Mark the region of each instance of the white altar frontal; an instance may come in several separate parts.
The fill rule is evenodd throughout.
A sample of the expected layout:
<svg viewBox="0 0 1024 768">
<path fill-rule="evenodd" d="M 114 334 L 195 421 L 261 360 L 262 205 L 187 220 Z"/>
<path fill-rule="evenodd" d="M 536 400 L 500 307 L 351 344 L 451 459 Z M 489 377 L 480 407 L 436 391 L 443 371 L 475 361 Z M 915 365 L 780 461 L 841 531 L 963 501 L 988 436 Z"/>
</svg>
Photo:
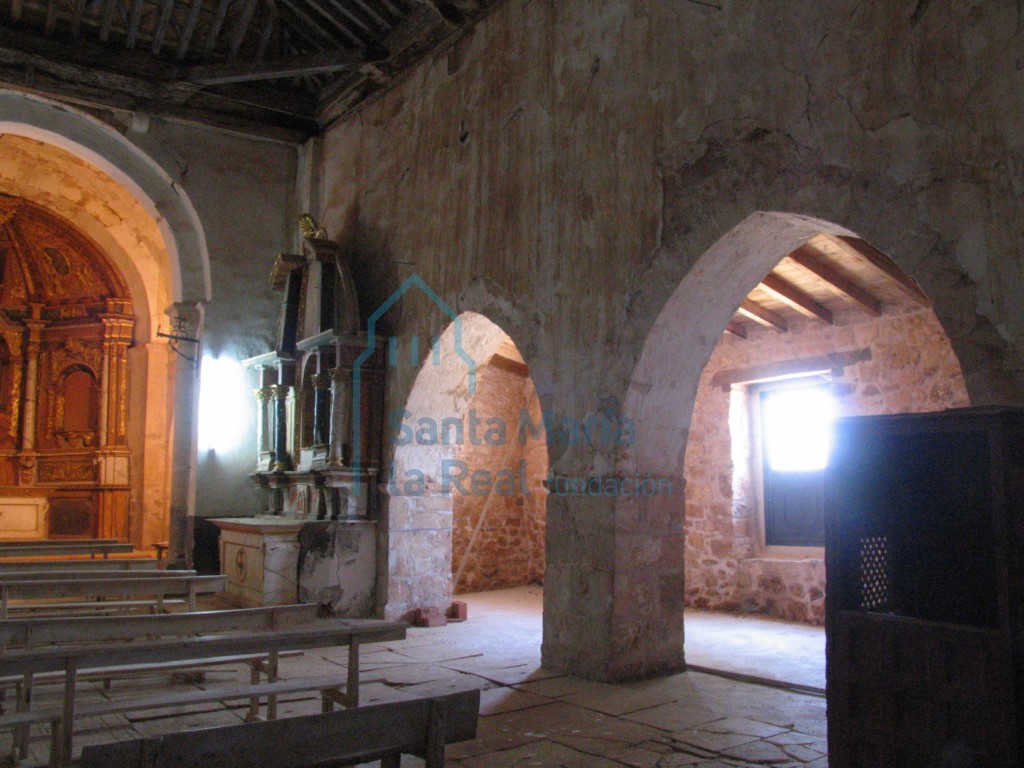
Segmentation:
<svg viewBox="0 0 1024 768">
<path fill-rule="evenodd" d="M 252 607 L 298 603 L 299 532 L 304 524 L 305 520 L 276 516 L 261 516 L 250 518 L 220 518 L 211 520 L 220 530 L 219 552 L 222 572 L 227 576 L 225 597 L 231 602 L 242 607 Z"/>
</svg>

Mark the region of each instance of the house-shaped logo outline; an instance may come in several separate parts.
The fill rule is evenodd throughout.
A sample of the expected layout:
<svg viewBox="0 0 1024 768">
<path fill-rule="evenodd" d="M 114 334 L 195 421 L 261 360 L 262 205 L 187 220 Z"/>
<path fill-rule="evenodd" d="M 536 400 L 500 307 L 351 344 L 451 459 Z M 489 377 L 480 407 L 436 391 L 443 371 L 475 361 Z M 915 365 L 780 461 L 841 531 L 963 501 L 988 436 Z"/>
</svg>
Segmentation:
<svg viewBox="0 0 1024 768">
<path fill-rule="evenodd" d="M 367 322 L 367 346 L 353 364 L 352 375 L 352 435 L 361 434 L 361 380 L 362 366 L 376 351 L 376 324 L 382 316 L 414 287 L 418 287 L 445 315 L 451 319 L 454 327 L 454 347 L 456 354 L 466 362 L 468 370 L 468 388 L 470 396 L 476 393 L 477 365 L 474 359 L 462 348 L 462 319 L 428 284 L 415 272 L 372 313 Z M 353 439 L 352 470 L 358 473 L 361 467 L 361 439 Z M 359 492 L 360 485 L 355 483 L 355 493 Z"/>
</svg>

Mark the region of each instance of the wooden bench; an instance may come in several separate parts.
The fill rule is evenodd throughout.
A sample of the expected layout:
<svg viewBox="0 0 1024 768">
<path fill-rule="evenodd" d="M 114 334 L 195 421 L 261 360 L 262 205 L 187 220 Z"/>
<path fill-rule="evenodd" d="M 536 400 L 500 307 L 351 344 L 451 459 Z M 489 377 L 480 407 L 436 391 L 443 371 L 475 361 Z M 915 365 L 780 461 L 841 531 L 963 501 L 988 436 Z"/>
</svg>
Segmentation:
<svg viewBox="0 0 1024 768">
<path fill-rule="evenodd" d="M 50 558 L 52 559 L 23 561 L 0 560 L 0 574 L 9 574 L 42 572 L 54 570 L 79 572 L 83 574 L 96 570 L 143 571 L 157 570 L 157 559 L 151 558 L 117 558 L 96 560 L 92 559 L 70 559 Z"/>
<path fill-rule="evenodd" d="M 147 596 L 153 599 L 156 608 L 161 608 L 165 597 L 186 596 L 189 610 L 195 612 L 197 595 L 214 593 L 223 590 L 226 584 L 226 576 L 168 576 L 159 571 L 156 575 L 150 573 L 125 575 L 115 579 L 93 579 L 85 578 L 0 581 L 0 619 L 8 619 L 11 599 L 45 601 L 17 607 L 24 609 L 34 609 L 52 607 L 53 601 L 61 599 L 96 600 L 112 597 Z M 61 607 L 75 606 L 64 602 Z"/>
<path fill-rule="evenodd" d="M 12 539 L 0 540 L 0 547 L 5 548 L 30 547 L 56 547 L 63 546 L 68 544 L 83 545 L 95 544 L 99 545 L 112 544 L 120 544 L 119 539 L 108 539 Z"/>
<path fill-rule="evenodd" d="M 401 754 L 413 754 L 425 758 L 427 768 L 444 768 L 446 744 L 475 739 L 478 719 L 480 694 L 477 689 L 443 696 L 377 705 L 316 715 L 182 732 L 136 740 L 85 747 L 78 768 L 193 768 L 200 765 L 229 765 L 233 768 L 266 768 L 270 766 L 287 766 L 291 768 L 328 768 L 380 759 L 382 768 L 399 768 Z"/>
<path fill-rule="evenodd" d="M 6 583 L 20 581 L 55 581 L 111 579 L 132 579 L 163 578 L 171 576 L 197 576 L 197 572 L 193 570 L 145 570 L 127 573 L 123 570 L 113 569 L 96 569 L 85 572 L 74 570 L 54 569 L 48 570 L 29 571 L 20 573 L 7 573 L 0 569 L 0 583 Z M 109 561 L 99 560 L 95 561 L 84 561 L 103 564 Z"/>
<path fill-rule="evenodd" d="M 338 646 L 349 646 L 345 693 L 337 700 L 347 706 L 359 706 L 359 647 L 364 643 L 404 639 L 407 625 L 401 622 L 335 619 L 319 621 L 312 625 L 287 628 L 276 631 L 262 631 L 139 642 L 120 647 L 103 644 L 72 646 L 56 646 L 15 650 L 0 655 L 0 677 L 11 677 L 63 671 L 64 681 L 61 711 L 62 747 L 55 759 L 67 762 L 71 756 L 77 679 L 80 670 L 103 668 L 113 670 L 130 666 L 206 659 L 247 654 L 268 654 L 265 671 L 268 682 L 276 682 L 278 660 L 281 652 Z M 269 695 L 267 705 L 268 717 L 276 717 L 276 695 Z M 7 723 L 0 716 L 0 728 L 16 727 Z M 253 684 L 259 683 L 255 670 Z"/>
<path fill-rule="evenodd" d="M 134 551 L 134 546 L 130 543 L 120 543 L 116 542 L 108 543 L 81 543 L 74 540 L 68 541 L 53 541 L 49 542 L 39 541 L 30 543 L 8 544 L 0 544 L 0 558 L 19 558 L 39 556 L 53 556 L 86 555 L 93 557 L 100 554 L 104 558 L 108 558 L 110 554 L 125 553 L 130 553 Z"/>
<path fill-rule="evenodd" d="M 28 648 L 54 644 L 75 645 L 89 643 L 131 642 L 161 637 L 203 635 L 228 632 L 261 631 L 311 624 L 316 620 L 317 605 L 300 604 L 270 607 L 153 615 L 140 615 L 109 617 L 74 617 L 22 618 L 0 620 L 0 647 L 18 646 Z"/>
</svg>

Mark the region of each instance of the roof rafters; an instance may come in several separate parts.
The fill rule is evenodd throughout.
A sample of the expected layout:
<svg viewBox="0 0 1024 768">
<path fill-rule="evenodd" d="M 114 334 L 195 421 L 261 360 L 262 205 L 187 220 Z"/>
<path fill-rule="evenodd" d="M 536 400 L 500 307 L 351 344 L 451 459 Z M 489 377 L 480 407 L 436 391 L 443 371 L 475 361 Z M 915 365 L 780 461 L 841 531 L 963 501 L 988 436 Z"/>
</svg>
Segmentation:
<svg viewBox="0 0 1024 768">
<path fill-rule="evenodd" d="M 791 260 L 812 274 L 830 284 L 834 289 L 847 296 L 873 315 L 881 316 L 881 302 L 865 289 L 841 273 L 824 260 L 817 252 L 806 246 L 802 246 L 786 256 Z"/>
<path fill-rule="evenodd" d="M 737 312 L 759 324 L 783 332 L 788 332 L 788 324 L 785 318 L 776 312 L 761 305 L 749 299 L 744 299 L 737 310 Z"/>
<path fill-rule="evenodd" d="M 846 252 L 864 261 L 883 275 L 889 278 L 909 297 L 923 306 L 930 307 L 931 303 L 928 297 L 915 280 L 905 273 L 887 256 L 862 239 L 849 236 L 835 236 L 828 239 L 839 245 Z"/>
<path fill-rule="evenodd" d="M 743 339 L 747 339 L 747 333 L 746 326 L 740 322 L 733 320 L 728 323 L 726 327 L 726 331 L 739 338 Z"/>
<path fill-rule="evenodd" d="M 197 85 L 206 86 L 286 78 L 348 70 L 357 70 L 365 61 L 363 51 L 329 51 L 298 57 L 292 57 L 284 60 L 261 63 L 249 63 L 195 66 L 190 69 L 186 77 L 187 82 Z"/>
<path fill-rule="evenodd" d="M 759 287 L 806 317 L 818 319 L 828 324 L 833 324 L 833 317 L 831 311 L 819 303 L 811 296 L 777 275 L 770 273 L 762 281 Z"/>
</svg>

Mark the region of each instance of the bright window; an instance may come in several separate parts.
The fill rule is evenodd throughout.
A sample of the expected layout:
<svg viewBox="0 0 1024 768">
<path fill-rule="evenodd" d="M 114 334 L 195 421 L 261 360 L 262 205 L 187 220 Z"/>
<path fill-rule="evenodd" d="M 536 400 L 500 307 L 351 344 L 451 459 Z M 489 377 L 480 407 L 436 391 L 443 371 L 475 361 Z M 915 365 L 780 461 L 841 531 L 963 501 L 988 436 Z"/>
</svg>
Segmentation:
<svg viewBox="0 0 1024 768">
<path fill-rule="evenodd" d="M 215 358 L 203 356 L 200 378 L 199 418 L 199 447 L 200 451 L 229 452 L 238 446 L 246 426 L 250 396 L 247 389 L 244 369 L 238 360 L 228 357 Z"/>
<path fill-rule="evenodd" d="M 775 389 L 765 392 L 762 401 L 762 426 L 766 460 L 771 470 L 778 472 L 809 472 L 823 470 L 827 465 L 831 448 L 833 425 L 836 414 L 835 404 L 826 384 Z"/>
</svg>

